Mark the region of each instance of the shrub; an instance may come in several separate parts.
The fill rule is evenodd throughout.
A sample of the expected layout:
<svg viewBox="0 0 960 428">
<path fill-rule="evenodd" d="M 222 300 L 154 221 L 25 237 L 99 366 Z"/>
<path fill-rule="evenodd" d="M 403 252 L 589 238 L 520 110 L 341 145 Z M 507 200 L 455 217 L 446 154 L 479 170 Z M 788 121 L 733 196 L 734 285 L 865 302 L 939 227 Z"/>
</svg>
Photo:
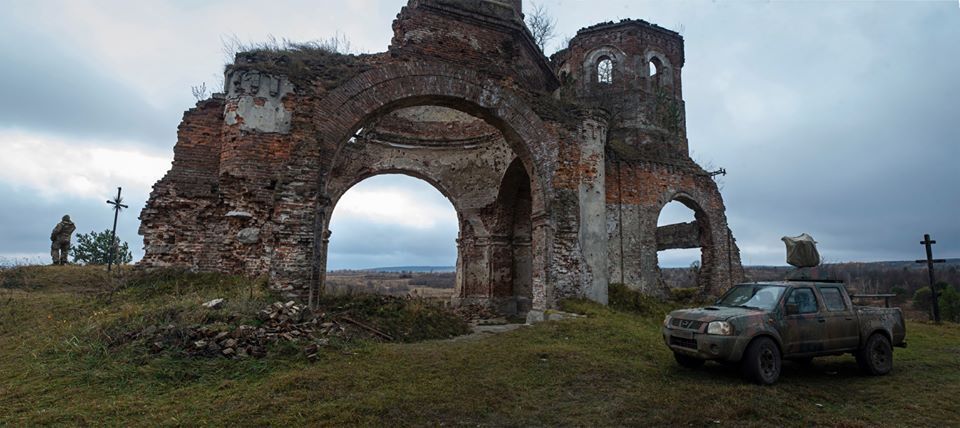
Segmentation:
<svg viewBox="0 0 960 428">
<path fill-rule="evenodd" d="M 931 292 L 929 287 L 924 287 L 919 289 L 914 293 L 913 300 L 912 304 L 914 309 L 925 312 L 929 313 L 931 310 Z"/>
<path fill-rule="evenodd" d="M 944 287 L 942 289 L 940 298 L 941 320 L 960 323 L 960 293 L 955 288 L 943 283 Z"/>
<path fill-rule="evenodd" d="M 678 302 L 685 303 L 690 303 L 696 301 L 699 296 L 700 288 L 698 287 L 687 287 L 685 288 L 674 288 L 670 289 L 671 300 Z"/>
<path fill-rule="evenodd" d="M 623 284 L 619 283 L 609 284 L 608 293 L 608 302 L 610 307 L 620 310 L 633 312 L 637 312 L 643 314 L 661 314 L 669 311 L 667 305 L 655 298 L 634 290 Z"/>
<path fill-rule="evenodd" d="M 89 234 L 77 234 L 77 244 L 70 249 L 75 263 L 80 263 L 90 265 L 106 265 L 110 256 L 111 248 L 111 238 L 112 234 L 110 230 L 105 230 L 99 233 L 91 231 Z M 114 249 L 113 258 L 113 263 L 118 265 L 123 264 L 129 264 L 132 260 L 132 255 L 126 242 L 122 242 L 117 236 L 112 245 Z"/>
</svg>

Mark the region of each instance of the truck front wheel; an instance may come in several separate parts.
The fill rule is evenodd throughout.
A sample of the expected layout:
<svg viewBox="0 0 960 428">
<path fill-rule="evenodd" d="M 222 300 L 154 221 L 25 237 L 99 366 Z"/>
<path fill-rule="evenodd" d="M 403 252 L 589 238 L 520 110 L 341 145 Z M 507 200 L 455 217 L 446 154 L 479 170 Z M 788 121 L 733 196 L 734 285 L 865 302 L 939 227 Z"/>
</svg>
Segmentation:
<svg viewBox="0 0 960 428">
<path fill-rule="evenodd" d="M 873 333 L 867 340 L 864 346 L 859 350 L 855 354 L 858 365 L 865 372 L 871 375 L 884 375 L 892 371 L 893 359 L 892 347 L 888 338 L 881 333 Z"/>
<path fill-rule="evenodd" d="M 781 369 L 781 355 L 779 349 L 774 341 L 767 337 L 760 337 L 751 342 L 745 353 L 741 362 L 741 370 L 744 376 L 752 382 L 763 385 L 769 385 L 775 383 L 779 377 Z"/>
</svg>

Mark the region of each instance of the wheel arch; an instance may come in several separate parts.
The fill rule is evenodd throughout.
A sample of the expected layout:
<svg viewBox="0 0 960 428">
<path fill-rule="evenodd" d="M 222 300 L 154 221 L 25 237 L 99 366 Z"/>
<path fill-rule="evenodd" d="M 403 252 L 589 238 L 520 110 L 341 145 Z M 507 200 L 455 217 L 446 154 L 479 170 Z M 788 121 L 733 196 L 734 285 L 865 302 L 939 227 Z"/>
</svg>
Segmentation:
<svg viewBox="0 0 960 428">
<path fill-rule="evenodd" d="M 887 329 L 879 326 L 869 330 L 869 333 L 863 336 L 860 342 L 860 348 L 864 347 L 869 339 L 871 337 L 875 334 L 879 334 L 886 338 L 891 345 L 892 348 L 893 344 L 893 337 L 892 332 Z"/>
<path fill-rule="evenodd" d="M 737 361 L 742 360 L 743 356 L 746 352 L 746 351 L 753 343 L 761 338 L 768 338 L 772 340 L 777 347 L 780 353 L 781 359 L 784 358 L 784 352 L 783 345 L 779 337 L 771 332 L 767 331 L 761 331 L 748 338 L 739 351 L 739 354 L 736 359 Z"/>
</svg>

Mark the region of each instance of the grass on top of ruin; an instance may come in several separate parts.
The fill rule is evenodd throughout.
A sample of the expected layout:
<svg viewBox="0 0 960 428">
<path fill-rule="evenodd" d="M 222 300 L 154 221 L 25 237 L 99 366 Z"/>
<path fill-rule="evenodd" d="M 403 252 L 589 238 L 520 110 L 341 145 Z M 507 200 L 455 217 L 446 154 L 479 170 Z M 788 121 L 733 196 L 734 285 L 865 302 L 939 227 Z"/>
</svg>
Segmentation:
<svg viewBox="0 0 960 428">
<path fill-rule="evenodd" d="M 582 301 L 564 301 L 564 310 L 586 314 L 584 318 L 544 323 L 476 340 L 437 340 L 412 343 L 385 343 L 364 339 L 326 346 L 311 359 L 298 347 L 279 344 L 261 358 L 208 358 L 165 351 L 154 353 L 138 340 L 111 343 L 109 338 L 169 316 L 174 322 L 195 323 L 210 312 L 196 307 L 207 298 L 226 297 L 227 313 L 244 313 L 243 307 L 257 308 L 274 300 L 256 281 L 218 275 L 174 274 L 112 291 L 111 280 L 91 267 L 25 267 L 26 271 L 0 271 L 0 425 L 318 425 L 590 425 L 696 426 L 803 425 L 951 425 L 960 419 L 960 407 L 953 398 L 960 395 L 960 325 L 908 322 L 908 348 L 895 350 L 895 371 L 884 377 L 862 376 L 851 356 L 821 358 L 806 368 L 786 362 L 779 383 L 769 388 L 744 383 L 735 368 L 711 363 L 698 371 L 677 367 L 659 335 L 660 322 L 671 305 L 618 292 L 615 308 Z M 255 319 L 227 319 L 221 323 L 255 323 Z"/>
</svg>

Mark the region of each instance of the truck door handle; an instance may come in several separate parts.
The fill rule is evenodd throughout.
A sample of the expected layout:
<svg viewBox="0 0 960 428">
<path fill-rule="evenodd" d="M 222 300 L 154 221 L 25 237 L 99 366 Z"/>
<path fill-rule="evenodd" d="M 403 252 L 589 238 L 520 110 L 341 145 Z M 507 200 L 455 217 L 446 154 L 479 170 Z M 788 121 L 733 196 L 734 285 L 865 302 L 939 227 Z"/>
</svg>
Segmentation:
<svg viewBox="0 0 960 428">
<path fill-rule="evenodd" d="M 825 319 L 823 318 L 818 318 L 817 321 L 821 323 L 824 323 L 825 321 Z"/>
<path fill-rule="evenodd" d="M 844 319 L 850 321 L 854 319 L 852 317 L 848 317 Z"/>
</svg>

